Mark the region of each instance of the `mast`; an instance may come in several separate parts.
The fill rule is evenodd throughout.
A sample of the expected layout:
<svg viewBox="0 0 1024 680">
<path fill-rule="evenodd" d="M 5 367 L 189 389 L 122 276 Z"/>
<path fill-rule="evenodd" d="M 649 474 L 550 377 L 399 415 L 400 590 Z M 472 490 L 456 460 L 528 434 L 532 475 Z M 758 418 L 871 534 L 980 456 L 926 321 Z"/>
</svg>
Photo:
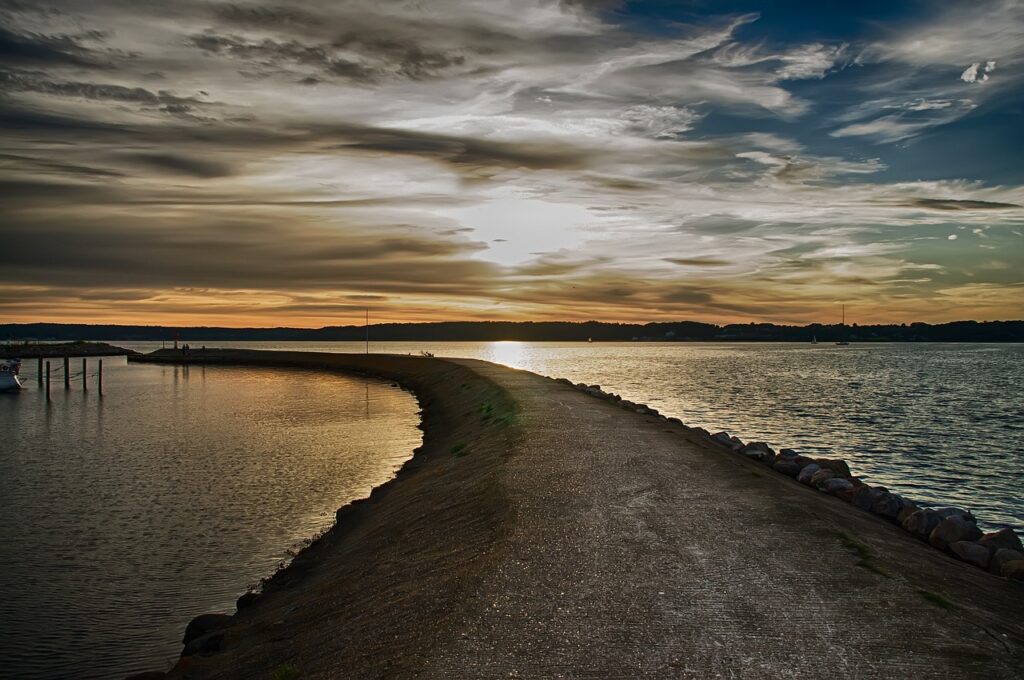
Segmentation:
<svg viewBox="0 0 1024 680">
<path fill-rule="evenodd" d="M 365 310 L 365 353 L 368 354 L 369 333 L 368 318 L 368 307 Z"/>
</svg>

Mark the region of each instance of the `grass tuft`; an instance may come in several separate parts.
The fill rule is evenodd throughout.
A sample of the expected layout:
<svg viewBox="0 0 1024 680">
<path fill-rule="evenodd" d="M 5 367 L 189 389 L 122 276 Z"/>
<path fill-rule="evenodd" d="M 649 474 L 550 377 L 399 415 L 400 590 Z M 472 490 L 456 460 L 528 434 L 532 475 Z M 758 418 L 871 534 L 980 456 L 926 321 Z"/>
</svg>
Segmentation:
<svg viewBox="0 0 1024 680">
<path fill-rule="evenodd" d="M 868 571 L 887 578 L 891 578 L 891 575 L 877 566 L 874 561 L 874 556 L 870 548 L 865 544 L 857 540 L 844 532 L 839 531 L 837 534 L 843 546 L 855 554 L 858 558 L 857 566 L 862 568 Z"/>
<path fill-rule="evenodd" d="M 461 457 L 467 455 L 469 452 L 466 443 L 460 443 L 452 446 L 450 452 L 456 457 Z"/>
<path fill-rule="evenodd" d="M 926 601 L 932 604 L 948 611 L 953 611 L 959 608 L 958 607 L 942 595 L 934 592 L 922 589 L 918 589 L 916 592 Z"/>
<path fill-rule="evenodd" d="M 297 680 L 301 674 L 297 667 L 289 663 L 285 663 L 277 667 L 272 674 L 272 680 Z"/>
</svg>

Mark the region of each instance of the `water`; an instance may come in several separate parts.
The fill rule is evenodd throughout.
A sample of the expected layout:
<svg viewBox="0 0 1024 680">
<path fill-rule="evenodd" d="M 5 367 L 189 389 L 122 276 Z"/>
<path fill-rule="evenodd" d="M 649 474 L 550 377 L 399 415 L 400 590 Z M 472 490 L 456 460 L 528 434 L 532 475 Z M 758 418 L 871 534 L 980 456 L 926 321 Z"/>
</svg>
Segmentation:
<svg viewBox="0 0 1024 680">
<path fill-rule="evenodd" d="M 17 395 L 0 395 L 0 429 L 5 434 L 0 456 L 0 599 L 0 678 L 114 678 L 142 670 L 166 669 L 177 657 L 185 624 L 197 613 L 234 610 L 234 600 L 250 585 L 271 574 L 292 548 L 332 524 L 335 510 L 390 478 L 421 440 L 415 398 L 390 384 L 349 377 L 286 370 L 127 365 L 122 357 L 104 359 L 105 396 L 81 391 L 80 379 L 65 393 L 62 375 L 55 382 L 49 407 L 35 384 L 35 361 L 26 361 L 22 375 L 29 390 Z M 73 372 L 80 371 L 80 360 L 72 360 Z"/>
<path fill-rule="evenodd" d="M 417 353 L 424 349 L 438 356 L 474 357 L 601 387 L 711 431 L 726 430 L 748 441 L 767 441 L 776 448 L 789 447 L 809 454 L 847 458 L 855 474 L 926 504 L 963 506 L 974 511 L 987 530 L 1008 526 L 1024 529 L 1024 501 L 1019 490 L 1024 474 L 1024 401 L 1019 394 L 1024 381 L 1024 344 L 977 344 L 855 343 L 847 347 L 804 343 L 599 343 L 451 342 L 447 343 L 370 343 L 372 352 Z M 233 343 L 224 345 L 318 351 L 363 352 L 363 343 Z M 148 351 L 159 345 L 152 343 L 137 348 Z"/>
<path fill-rule="evenodd" d="M 106 397 L 56 387 L 48 409 L 34 385 L 34 362 L 25 362 L 27 393 L 0 399 L 0 426 L 7 435 L 0 458 L 0 601 L 2 677 L 115 677 L 134 670 L 164 668 L 177 656 L 183 625 L 197 612 L 232 609 L 235 597 L 249 584 L 272 572 L 289 547 L 331 524 L 335 509 L 389 478 L 419 441 L 413 398 L 386 383 L 279 370 L 124 365 L 123 360 L 105 360 Z M 1024 402 L 1016 392 L 1024 382 L 1024 345 L 935 344 L 855 344 L 848 347 L 821 344 L 467 343 L 371 343 L 371 351 L 474 357 L 605 388 L 699 426 L 814 454 L 846 457 L 856 474 L 930 504 L 957 504 L 974 510 L 987 528 L 1024 526 L 1024 505 L 1017 488 L 1024 477 Z M 363 343 L 230 343 L 223 346 L 362 353 Z M 148 352 L 160 343 L 114 343 Z"/>
</svg>

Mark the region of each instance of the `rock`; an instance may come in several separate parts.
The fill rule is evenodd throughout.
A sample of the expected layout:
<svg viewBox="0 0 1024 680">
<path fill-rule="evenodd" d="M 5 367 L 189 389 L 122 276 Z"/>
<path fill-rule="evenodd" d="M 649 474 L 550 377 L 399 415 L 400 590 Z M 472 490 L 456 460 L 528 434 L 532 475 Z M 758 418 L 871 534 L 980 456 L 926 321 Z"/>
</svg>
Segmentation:
<svg viewBox="0 0 1024 680">
<path fill-rule="evenodd" d="M 673 417 L 668 417 L 667 420 L 669 422 L 680 426 L 684 425 L 682 421 L 680 419 Z"/>
<path fill-rule="evenodd" d="M 830 480 L 836 477 L 836 475 L 832 470 L 824 469 L 820 469 L 811 476 L 810 485 L 816 488 L 821 489 L 824 484 Z"/>
<path fill-rule="evenodd" d="M 186 645 L 181 654 L 182 657 L 214 653 L 220 650 L 223 642 L 224 636 L 223 631 L 215 631 L 194 639 Z"/>
<path fill-rule="evenodd" d="M 1024 560 L 1017 560 L 1004 563 L 1001 572 L 1001 576 L 1017 580 L 1024 581 Z"/>
<path fill-rule="evenodd" d="M 555 382 L 570 386 L 573 386 L 573 383 L 569 380 L 565 378 L 556 378 Z"/>
<path fill-rule="evenodd" d="M 164 672 L 158 671 L 143 671 L 145 672 L 136 673 L 126 677 L 125 680 L 164 680 L 168 675 Z"/>
<path fill-rule="evenodd" d="M 911 515 L 921 509 L 918 506 L 911 504 L 903 507 L 900 511 L 896 518 L 897 522 L 902 526 L 904 521 Z"/>
<path fill-rule="evenodd" d="M 801 466 L 792 460 L 782 459 L 775 462 L 772 467 L 777 471 L 791 477 L 797 477 L 797 476 L 801 470 Z"/>
<path fill-rule="evenodd" d="M 788 448 L 784 448 L 779 451 L 778 455 L 787 458 L 793 458 L 799 455 L 795 450 Z"/>
<path fill-rule="evenodd" d="M 991 556 L 989 550 L 985 547 L 973 541 L 957 541 L 949 544 L 948 548 L 950 552 L 963 561 L 970 563 L 982 569 L 988 569 Z"/>
<path fill-rule="evenodd" d="M 710 437 L 709 431 L 703 428 L 699 427 L 695 427 L 691 430 L 696 434 L 701 435 L 705 437 Z"/>
<path fill-rule="evenodd" d="M 232 616 L 226 614 L 214 613 L 208 613 L 197 616 L 190 621 L 186 628 L 182 642 L 183 644 L 187 645 L 194 640 L 225 627 L 232 622 Z"/>
<path fill-rule="evenodd" d="M 820 466 L 815 463 L 811 463 L 803 467 L 798 474 L 797 479 L 800 483 L 809 485 L 814 474 L 820 470 Z"/>
<path fill-rule="evenodd" d="M 847 463 L 841 459 L 818 458 L 813 460 L 822 468 L 832 470 L 837 476 L 847 478 L 851 477 L 851 472 Z"/>
<path fill-rule="evenodd" d="M 978 540 L 979 544 L 985 547 L 992 553 L 1000 549 L 1005 549 L 1012 550 L 1024 553 L 1024 547 L 1020 539 L 1012 529 L 1008 528 L 1004 528 L 996 532 L 985 534 L 982 538 Z"/>
<path fill-rule="evenodd" d="M 901 509 L 909 503 L 900 496 L 883 490 L 878 496 L 872 505 L 870 511 L 874 514 L 889 518 L 895 520 Z"/>
<path fill-rule="evenodd" d="M 766 442 L 751 442 L 742 447 L 740 452 L 749 458 L 768 464 L 773 464 L 775 457 L 775 452 Z"/>
<path fill-rule="evenodd" d="M 935 547 L 944 550 L 948 549 L 949 544 L 959 541 L 975 541 L 982 536 L 982 533 L 973 522 L 960 515 L 954 515 L 941 521 L 929 535 L 929 543 Z"/>
<path fill-rule="evenodd" d="M 921 509 L 911 514 L 901 521 L 901 525 L 906 531 L 923 540 L 927 540 L 931 533 L 943 519 L 936 511 L 929 509 Z"/>
<path fill-rule="evenodd" d="M 733 444 L 732 438 L 730 436 L 727 432 L 722 431 L 709 436 L 712 440 L 726 447 L 731 448 Z"/>
<path fill-rule="evenodd" d="M 954 516 L 961 516 L 967 519 L 968 521 L 976 523 L 976 519 L 969 511 L 955 507 L 947 507 L 943 508 L 939 508 L 935 510 L 943 520 Z"/>
<path fill-rule="evenodd" d="M 989 565 L 989 571 L 997 575 L 1003 575 L 1003 571 L 1005 566 L 1011 563 L 1024 560 L 1024 553 L 1015 550 L 1005 549 L 998 549 L 992 556 Z"/>
<path fill-rule="evenodd" d="M 823 492 L 835 495 L 853 490 L 853 484 L 848 480 L 837 476 L 827 480 L 817 487 Z M 827 471 L 820 471 L 816 475 Z"/>
<path fill-rule="evenodd" d="M 249 591 L 240 596 L 236 601 L 236 609 L 240 611 L 252 605 L 259 599 L 259 595 L 257 593 Z"/>
<path fill-rule="evenodd" d="M 874 503 L 881 494 L 886 492 L 885 487 L 872 487 L 868 485 L 864 485 L 857 490 L 852 499 L 852 503 L 857 507 L 866 511 L 870 511 Z"/>
</svg>

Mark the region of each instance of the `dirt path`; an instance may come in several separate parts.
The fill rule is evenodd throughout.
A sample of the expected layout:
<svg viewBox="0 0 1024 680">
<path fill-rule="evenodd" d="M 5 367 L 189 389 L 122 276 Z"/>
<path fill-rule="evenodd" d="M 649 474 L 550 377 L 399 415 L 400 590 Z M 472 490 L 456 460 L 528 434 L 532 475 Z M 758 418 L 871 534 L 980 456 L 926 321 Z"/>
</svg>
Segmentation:
<svg viewBox="0 0 1024 680">
<path fill-rule="evenodd" d="M 879 519 L 737 456 L 712 449 L 685 429 L 619 408 L 543 377 L 479 361 L 222 352 L 215 361 L 300 365 L 338 370 L 360 369 L 404 379 L 424 400 L 426 436 L 423 450 L 397 480 L 346 514 L 333 532 L 306 554 L 225 632 L 221 651 L 179 663 L 175 677 L 271 678 L 276 671 L 296 669 L 302 678 L 422 677 L 627 678 L 637 677 L 750 678 L 1016 678 L 1024 676 L 1024 587 L 955 561 Z"/>
</svg>

